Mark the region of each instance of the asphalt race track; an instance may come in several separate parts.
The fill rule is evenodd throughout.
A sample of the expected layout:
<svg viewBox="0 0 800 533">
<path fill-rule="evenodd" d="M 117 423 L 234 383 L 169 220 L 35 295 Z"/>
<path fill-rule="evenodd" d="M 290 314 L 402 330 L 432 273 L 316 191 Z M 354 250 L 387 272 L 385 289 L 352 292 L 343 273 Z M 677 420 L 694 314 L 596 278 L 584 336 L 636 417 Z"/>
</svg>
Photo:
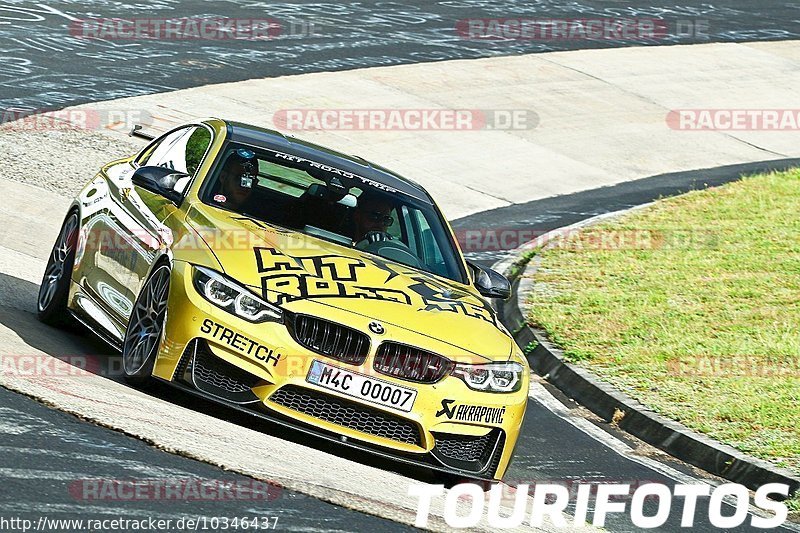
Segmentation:
<svg viewBox="0 0 800 533">
<path fill-rule="evenodd" d="M 235 2 L 227 0 L 153 0 L 143 5 L 134 1 L 112 2 L 105 0 L 26 2 L 0 1 L 0 110 L 16 109 L 31 110 L 56 109 L 76 104 L 254 78 L 442 60 L 461 59 L 585 48 L 788 39 L 800 37 L 800 4 L 786 0 L 728 0 L 717 3 L 689 0 L 620 1 L 616 0 L 499 0 L 363 2 Z M 82 38 L 76 28 L 80 19 L 214 17 L 271 18 L 281 25 L 280 33 L 267 43 L 247 40 L 162 40 L 145 42 L 121 39 Z M 475 40 L 455 30 L 460 20 L 517 17 L 572 19 L 591 18 L 658 19 L 664 27 L 656 38 L 615 39 Z"/>
<path fill-rule="evenodd" d="M 225 0 L 194 1 L 154 0 L 147 4 L 147 17 L 272 17 L 281 22 L 285 31 L 314 27 L 311 35 L 289 35 L 271 40 L 268 45 L 246 41 L 197 42 L 187 41 L 133 42 L 79 38 L 69 34 L 74 19 L 143 16 L 140 4 L 104 1 L 24 3 L 0 0 L 0 111 L 54 109 L 76 104 L 260 77 L 398 64 L 596 47 L 785 39 L 800 37 L 800 5 L 790 2 L 736 0 L 717 4 L 655 0 L 651 2 L 528 0 L 512 1 L 472 0 L 445 2 L 248 3 L 248 7 Z M 398 531 L 407 527 L 282 489 L 269 503 L 249 500 L 216 502 L 89 501 L 75 497 L 75 483 L 83 480 L 167 477 L 247 483 L 249 478 L 157 449 L 131 437 L 81 421 L 16 393 L 0 388 L 0 513 L 34 518 L 46 514 L 57 518 L 117 516 L 279 516 L 279 530 Z M 514 462 L 506 477 L 508 483 L 558 481 L 675 484 L 714 480 L 595 420 L 557 393 L 538 386 L 533 393 Z M 594 216 L 697 188 L 720 184 L 744 173 L 797 165 L 800 161 L 792 160 L 661 176 L 485 212 L 454 221 L 454 228 L 499 227 L 546 231 Z M 459 19 L 515 16 L 566 18 L 597 17 L 648 17 L 666 20 L 672 30 L 666 37 L 647 41 L 531 41 L 491 42 L 462 39 L 454 29 Z M 9 292 L 0 300 L 0 322 L 38 350 L 56 354 L 64 342 L 94 354 L 108 351 L 94 340 L 43 327 L 31 312 L 37 289 L 31 282 L 0 272 L 0 286 Z M 428 482 L 427 474 L 337 449 L 278 428 L 260 426 L 248 418 L 159 387 L 149 393 L 155 397 L 322 450 Z M 611 531 L 635 531 L 627 514 L 611 514 L 606 528 Z M 678 28 L 702 20 L 703 34 L 680 35 Z M 495 262 L 503 252 L 472 254 L 485 265 Z M 701 499 L 696 530 L 710 531 Z M 678 508 L 662 531 L 677 531 Z M 800 530 L 790 525 L 783 530 Z"/>
<path fill-rule="evenodd" d="M 277 517 L 279 528 L 337 531 L 365 530 L 402 531 L 410 528 L 387 520 L 355 512 L 276 487 L 269 489 L 253 485 L 252 479 L 156 449 L 136 439 L 80 421 L 74 417 L 46 407 L 23 396 L 0 389 L 0 431 L 3 435 L 0 459 L 0 476 L 3 480 L 0 496 L 0 513 L 37 521 L 45 512 L 51 518 L 65 520 L 93 517 L 156 518 L 178 520 L 184 517 Z M 125 501 L 126 489 L 125 480 L 166 479 L 182 480 L 211 488 L 223 484 L 242 489 L 241 496 L 224 500 L 201 499 L 180 501 L 155 498 Z M 117 480 L 120 484 L 108 491 L 96 490 L 98 480 Z"/>
</svg>

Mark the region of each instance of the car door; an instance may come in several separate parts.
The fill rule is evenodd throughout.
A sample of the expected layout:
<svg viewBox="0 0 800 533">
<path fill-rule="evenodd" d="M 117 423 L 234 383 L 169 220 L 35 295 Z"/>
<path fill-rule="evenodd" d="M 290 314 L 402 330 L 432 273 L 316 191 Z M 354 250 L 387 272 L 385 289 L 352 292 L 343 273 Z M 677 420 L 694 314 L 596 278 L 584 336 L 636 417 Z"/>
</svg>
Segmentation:
<svg viewBox="0 0 800 533">
<path fill-rule="evenodd" d="M 145 260 L 133 262 L 130 271 L 130 288 L 137 296 L 146 279 L 154 261 L 171 248 L 173 236 L 172 224 L 169 219 L 179 213 L 179 207 L 169 200 L 159 195 L 135 186 L 132 191 L 122 203 L 126 211 L 133 217 L 143 239 L 142 245 L 148 245 L 155 255 L 141 256 Z M 177 131 L 150 154 L 146 154 L 136 162 L 137 166 L 159 166 L 169 168 L 186 175 L 176 186 L 184 195 L 201 165 L 211 143 L 212 135 L 210 128 L 198 125 Z"/>
<path fill-rule="evenodd" d="M 107 175 L 108 193 L 112 201 L 108 203 L 108 211 L 95 228 L 108 236 L 102 239 L 95 263 L 95 270 L 90 277 L 92 291 L 115 326 L 112 334 L 121 339 L 137 296 L 154 262 L 171 248 L 172 232 L 165 223 L 179 209 L 172 201 L 132 184 L 131 178 L 136 169 L 142 166 L 163 166 L 188 175 L 180 184 L 185 192 L 193 175 L 199 167 L 211 139 L 210 131 L 203 126 L 189 126 L 171 132 L 150 144 L 134 162 L 109 168 Z"/>
</svg>

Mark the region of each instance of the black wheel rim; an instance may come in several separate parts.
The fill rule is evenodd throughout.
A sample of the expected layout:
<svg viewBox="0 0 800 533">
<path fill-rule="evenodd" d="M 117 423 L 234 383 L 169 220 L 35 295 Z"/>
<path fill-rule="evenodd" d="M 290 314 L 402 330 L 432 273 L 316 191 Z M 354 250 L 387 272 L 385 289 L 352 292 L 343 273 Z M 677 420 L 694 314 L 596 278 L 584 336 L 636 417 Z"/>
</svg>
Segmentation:
<svg viewBox="0 0 800 533">
<path fill-rule="evenodd" d="M 67 260 L 74 249 L 77 239 L 75 238 L 78 224 L 78 220 L 77 215 L 72 214 L 67 220 L 62 228 L 61 232 L 50 256 L 39 292 L 38 303 L 39 311 L 43 311 L 51 305 L 57 293 L 67 268 Z"/>
<path fill-rule="evenodd" d="M 170 274 L 168 266 L 160 266 L 152 275 L 144 287 L 132 312 L 123 347 L 123 365 L 127 375 L 137 375 L 154 354 L 160 342 L 167 311 L 168 293 Z"/>
</svg>

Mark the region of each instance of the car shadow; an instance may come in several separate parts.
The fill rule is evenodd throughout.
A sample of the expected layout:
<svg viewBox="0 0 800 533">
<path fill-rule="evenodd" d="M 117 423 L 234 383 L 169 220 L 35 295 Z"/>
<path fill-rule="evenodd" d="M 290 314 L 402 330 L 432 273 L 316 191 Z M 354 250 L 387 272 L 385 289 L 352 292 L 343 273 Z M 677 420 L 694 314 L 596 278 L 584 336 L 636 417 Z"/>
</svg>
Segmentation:
<svg viewBox="0 0 800 533">
<path fill-rule="evenodd" d="M 14 332 L 28 346 L 64 361 L 90 360 L 96 363 L 89 366 L 99 374 L 105 370 L 95 368 L 101 361 L 113 355 L 114 351 L 107 345 L 98 339 L 86 335 L 84 330 L 76 325 L 63 330 L 50 327 L 38 321 L 36 317 L 36 305 L 39 285 L 4 273 L 0 273 L 0 324 Z M 29 353 L 13 355 L 32 355 Z"/>
<path fill-rule="evenodd" d="M 129 387 L 121 371 L 121 354 L 93 335 L 82 326 L 76 325 L 65 330 L 48 326 L 38 321 L 35 314 L 38 285 L 0 272 L 0 293 L 4 297 L 0 301 L 0 324 L 12 331 L 29 347 L 67 363 Z M 171 387 L 166 384 L 157 382 L 144 388 L 133 387 L 161 400 L 288 441 L 314 448 L 320 451 L 369 466 L 397 473 L 425 483 L 440 483 L 450 486 L 463 480 L 454 476 L 433 472 L 427 469 L 401 463 L 333 443 L 325 439 L 306 434 L 212 402 Z"/>
</svg>

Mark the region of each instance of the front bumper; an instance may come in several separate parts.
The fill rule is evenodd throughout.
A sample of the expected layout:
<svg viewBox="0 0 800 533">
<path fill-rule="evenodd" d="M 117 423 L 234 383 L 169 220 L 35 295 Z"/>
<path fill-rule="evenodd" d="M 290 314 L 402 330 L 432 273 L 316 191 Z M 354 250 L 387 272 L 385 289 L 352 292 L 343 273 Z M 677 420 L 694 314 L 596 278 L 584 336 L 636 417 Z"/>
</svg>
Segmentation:
<svg viewBox="0 0 800 533">
<path fill-rule="evenodd" d="M 154 376 L 190 392 L 260 417 L 354 447 L 406 462 L 475 478 L 501 479 L 510 461 L 527 405 L 528 375 L 523 376 L 522 389 L 517 393 L 499 394 L 472 391 L 458 378 L 448 376 L 435 384 L 421 384 L 376 373 L 372 368 L 373 359 L 380 343 L 389 340 L 389 334 L 402 335 L 391 340 L 419 347 L 430 346 L 429 338 L 398 330 L 379 336 L 368 334 L 368 319 L 330 306 L 319 305 L 317 317 L 362 332 L 370 338 L 368 352 L 362 364 L 348 364 L 309 349 L 298 341 L 291 328 L 279 323 L 252 324 L 211 305 L 196 293 L 191 281 L 191 265 L 175 261 L 169 299 L 165 338 L 156 361 Z M 409 412 L 352 397 L 309 382 L 309 369 L 315 360 L 386 383 L 416 391 L 416 398 Z M 315 314 L 306 308 L 302 311 L 309 316 Z M 290 310 L 286 320 L 294 320 Z"/>
</svg>

